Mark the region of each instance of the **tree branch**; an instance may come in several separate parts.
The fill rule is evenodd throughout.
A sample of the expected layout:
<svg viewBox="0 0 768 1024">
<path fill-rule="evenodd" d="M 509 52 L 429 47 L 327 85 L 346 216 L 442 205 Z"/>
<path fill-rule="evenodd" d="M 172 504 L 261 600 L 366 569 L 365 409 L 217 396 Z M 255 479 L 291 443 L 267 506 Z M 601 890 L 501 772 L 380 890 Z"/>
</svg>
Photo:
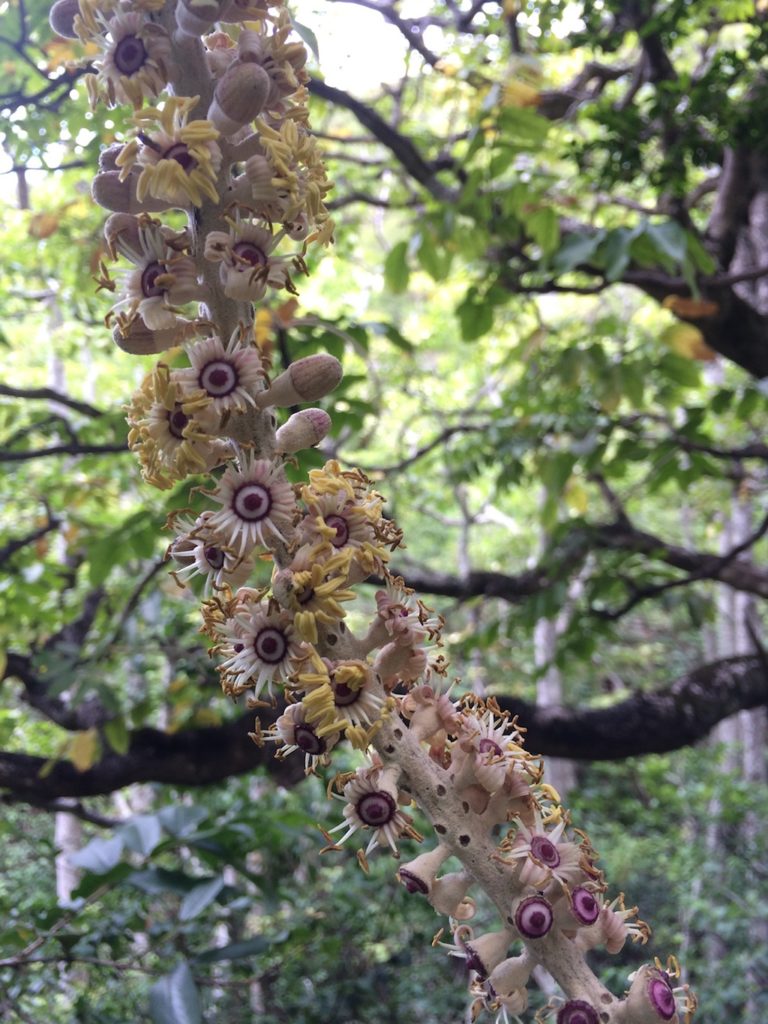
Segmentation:
<svg viewBox="0 0 768 1024">
<path fill-rule="evenodd" d="M 4 396 L 32 400 L 44 400 L 68 407 L 88 417 L 97 418 L 104 416 L 105 411 L 85 402 L 73 398 L 52 388 L 45 387 L 37 388 L 20 388 L 0 383 L 0 396 Z"/>
<path fill-rule="evenodd" d="M 16 451 L 4 449 L 0 449 L 0 462 L 18 462 L 29 461 L 39 458 L 64 455 L 79 457 L 89 455 L 95 455 L 125 453 L 129 451 L 127 444 L 107 444 L 99 445 L 79 444 L 53 445 L 47 448 L 22 451 Z"/>
</svg>

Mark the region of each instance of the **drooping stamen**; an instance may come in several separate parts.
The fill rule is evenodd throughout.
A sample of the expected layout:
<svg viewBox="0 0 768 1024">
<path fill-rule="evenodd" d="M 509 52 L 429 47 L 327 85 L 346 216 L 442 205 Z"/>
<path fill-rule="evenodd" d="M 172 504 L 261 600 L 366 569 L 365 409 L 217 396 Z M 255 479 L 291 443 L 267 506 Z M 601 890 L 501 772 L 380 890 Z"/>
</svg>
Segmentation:
<svg viewBox="0 0 768 1024">
<path fill-rule="evenodd" d="M 310 725 L 299 723 L 294 728 L 294 741 L 297 747 L 302 751 L 307 754 L 318 756 L 325 752 L 327 746 L 325 742 L 322 738 L 317 736 L 314 730 Z"/>
<path fill-rule="evenodd" d="M 182 143 L 175 143 L 162 154 L 161 159 L 172 160 L 176 161 L 187 174 L 198 166 L 198 162 L 190 152 L 186 144 Z"/>
<path fill-rule="evenodd" d="M 466 964 L 468 969 L 476 972 L 480 981 L 486 980 L 488 976 L 488 971 L 478 953 L 470 943 L 464 943 L 463 947 L 466 957 Z"/>
<path fill-rule="evenodd" d="M 156 284 L 157 277 L 167 273 L 167 269 L 161 262 L 155 261 L 148 264 L 144 269 L 141 275 L 141 288 L 143 295 L 147 298 L 155 297 L 165 294 L 166 289 Z"/>
<path fill-rule="evenodd" d="M 346 519 L 338 515 L 330 515 L 325 518 L 326 525 L 336 530 L 336 535 L 331 540 L 332 546 L 338 548 L 346 544 L 349 539 L 349 526 Z"/>
<path fill-rule="evenodd" d="M 270 492 L 266 487 L 256 483 L 243 484 L 235 493 L 232 502 L 232 510 L 243 520 L 249 522 L 257 522 L 267 517 L 272 506 L 272 500 Z"/>
<path fill-rule="evenodd" d="M 427 894 L 429 889 L 426 883 L 406 868 L 401 867 L 398 872 L 400 880 L 403 884 L 409 894 L 413 894 L 418 893 L 423 894 Z"/>
<path fill-rule="evenodd" d="M 179 440 L 184 438 L 183 432 L 189 422 L 189 417 L 183 412 L 178 404 L 173 411 L 169 412 L 168 417 L 168 428 L 171 435 Z"/>
<path fill-rule="evenodd" d="M 113 60 L 116 68 L 121 75 L 132 76 L 142 68 L 146 62 L 147 56 L 147 50 L 141 38 L 132 34 L 128 34 L 118 41 L 113 53 Z"/>
<path fill-rule="evenodd" d="M 521 901 L 515 914 L 515 925 L 522 936 L 531 939 L 541 938 L 549 932 L 553 921 L 553 912 L 550 904 L 544 897 L 532 896 Z"/>
<path fill-rule="evenodd" d="M 598 1013 L 590 1004 L 585 1001 L 576 999 L 567 1001 L 560 1009 L 557 1015 L 556 1024 L 598 1024 Z"/>
<path fill-rule="evenodd" d="M 224 552 L 219 548 L 215 546 L 208 546 L 203 549 L 204 556 L 209 565 L 213 570 L 218 571 L 224 567 L 225 559 Z"/>
<path fill-rule="evenodd" d="M 599 916 L 600 910 L 599 904 L 590 890 L 582 886 L 575 887 L 571 894 L 571 905 L 573 913 L 581 923 L 588 926 L 594 924 L 597 920 Z"/>
<path fill-rule="evenodd" d="M 358 801 L 356 805 L 356 811 L 358 816 L 363 823 L 371 827 L 380 827 L 387 824 L 394 818 L 396 811 L 396 802 L 387 791 L 377 791 L 364 794 Z"/>
<path fill-rule="evenodd" d="M 269 664 L 277 664 L 283 660 L 286 654 L 288 645 L 284 635 L 280 630 L 272 627 L 266 627 L 257 634 L 253 642 L 254 651 L 261 660 Z"/>
<path fill-rule="evenodd" d="M 251 242 L 242 241 L 235 244 L 232 248 L 233 252 L 239 260 L 248 264 L 254 267 L 263 267 L 267 265 L 268 261 L 267 257 L 263 250 Z"/>
<path fill-rule="evenodd" d="M 232 393 L 238 385 L 239 377 L 236 368 L 230 363 L 224 360 L 214 360 L 204 365 L 199 374 L 198 381 L 201 388 L 214 398 L 224 397 Z"/>
<path fill-rule="evenodd" d="M 648 991 L 649 999 L 655 1011 L 665 1020 L 669 1020 L 675 1015 L 676 1009 L 675 997 L 671 987 L 665 976 L 655 977 L 650 981 Z"/>
<path fill-rule="evenodd" d="M 555 845 L 546 837 L 537 835 L 532 838 L 530 843 L 531 855 L 546 866 L 551 868 L 559 865 L 561 860 L 560 855 Z"/>
</svg>

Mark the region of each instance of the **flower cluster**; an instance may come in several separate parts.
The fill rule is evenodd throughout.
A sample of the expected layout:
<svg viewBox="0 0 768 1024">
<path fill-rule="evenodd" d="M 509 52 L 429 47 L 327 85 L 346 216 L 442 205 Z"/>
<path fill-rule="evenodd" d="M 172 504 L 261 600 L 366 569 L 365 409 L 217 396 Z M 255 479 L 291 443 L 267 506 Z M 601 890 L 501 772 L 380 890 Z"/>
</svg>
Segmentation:
<svg viewBox="0 0 768 1024">
<path fill-rule="evenodd" d="M 616 954 L 627 941 L 646 943 L 650 930 L 618 896 L 609 900 L 595 851 L 544 780 L 542 762 L 524 748 L 524 729 L 490 700 L 451 696 L 441 638 L 443 622 L 388 566 L 402 535 L 364 473 L 331 459 L 301 484 L 290 484 L 285 467 L 294 454 L 323 442 L 331 427 L 330 414 L 311 405 L 329 396 L 342 378 L 339 361 L 324 353 L 300 359 L 272 378 L 260 339 L 259 305 L 277 291 L 295 292 L 294 276 L 305 273 L 308 245 L 331 242 L 333 228 L 323 201 L 329 188 L 319 148 L 308 127 L 306 56 L 280 0 L 57 0 L 51 11 L 52 27 L 98 53 L 86 82 L 92 103 L 131 105 L 130 137 L 103 150 L 93 196 L 112 213 L 105 225 L 105 253 L 123 266 L 115 276 L 102 264 L 98 285 L 117 295 L 107 320 L 119 348 L 137 355 L 167 353 L 146 376 L 128 406 L 129 441 L 149 482 L 164 489 L 193 475 L 210 508 L 171 514 L 168 557 L 180 588 L 201 580 L 203 625 L 225 694 L 254 708 L 280 703 L 280 714 L 268 730 L 256 719 L 251 738 L 274 746 L 278 758 L 303 754 L 307 773 L 325 769 L 344 743 L 365 754 L 363 767 L 334 775 L 329 787 L 343 804 L 342 821 L 324 834 L 334 851 L 360 831 L 369 835 L 360 862 L 378 845 L 399 857 L 402 841 L 422 842 L 408 808 L 416 803 L 438 837 L 436 846 L 401 865 L 398 877 L 409 893 L 421 894 L 450 922 L 452 951 L 472 972 L 473 1007 L 506 1022 L 527 1010 L 527 980 L 538 963 L 549 969 L 566 995 L 543 1013 L 557 1024 L 659 1024 L 690 1014 L 694 1001 L 685 986 L 673 986 L 676 964 L 649 963 L 634 973 L 622 1000 L 602 988 L 583 958 L 594 947 Z M 475 934 L 476 890 L 484 890 L 501 916 L 501 928 Z M 277 427 L 277 410 L 301 407 Z"/>
</svg>

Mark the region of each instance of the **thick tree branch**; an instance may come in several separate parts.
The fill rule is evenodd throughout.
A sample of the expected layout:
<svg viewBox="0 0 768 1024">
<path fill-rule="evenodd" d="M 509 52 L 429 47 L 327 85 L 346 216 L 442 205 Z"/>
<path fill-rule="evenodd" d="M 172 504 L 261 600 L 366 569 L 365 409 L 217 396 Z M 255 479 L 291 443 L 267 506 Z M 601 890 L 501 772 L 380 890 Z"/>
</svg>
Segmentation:
<svg viewBox="0 0 768 1024">
<path fill-rule="evenodd" d="M 20 388 L 0 383 L 0 396 L 12 397 L 30 400 L 44 400 L 68 407 L 77 412 L 89 417 L 98 418 L 105 415 L 105 411 L 94 406 L 89 403 L 73 398 L 52 388 L 45 387 L 37 388 Z"/>
<path fill-rule="evenodd" d="M 426 160 L 410 139 L 395 130 L 372 108 L 342 90 L 335 88 L 316 78 L 311 78 L 308 86 L 311 93 L 336 105 L 350 110 L 364 128 L 368 129 L 375 138 L 391 151 L 407 173 L 437 199 L 444 202 L 455 202 L 457 194 L 442 184 L 437 177 L 438 169 L 444 169 L 444 162 L 438 167 Z"/>
<path fill-rule="evenodd" d="M 702 740 L 718 722 L 738 711 L 764 705 L 768 699 L 768 678 L 761 658 L 747 655 L 702 666 L 678 679 L 669 687 L 646 693 L 636 693 L 608 708 L 537 707 L 533 703 L 499 695 L 501 708 L 519 716 L 527 732 L 528 749 L 544 755 L 563 756 L 585 761 L 622 759 L 629 756 L 672 751 Z M 136 782 L 155 782 L 189 786 L 213 784 L 264 765 L 279 784 L 291 787 L 304 777 L 301 755 L 276 762 L 270 749 L 256 747 L 247 735 L 254 718 L 250 713 L 219 727 L 198 728 L 170 734 L 149 727 L 133 732 L 127 754 L 108 753 L 90 769 L 80 772 L 68 761 L 47 762 L 44 758 L 18 753 L 0 753 L 0 788 L 20 799 L 33 804 L 107 794 Z M 275 712 L 261 713 L 263 724 L 272 720 Z"/>
<path fill-rule="evenodd" d="M 768 702 L 768 677 L 761 659 L 755 655 L 720 660 L 700 667 L 676 680 L 670 687 L 650 692 L 639 692 L 607 708 L 539 707 L 513 698 L 498 697 L 503 709 L 520 716 L 521 723 L 527 730 L 526 744 L 529 749 L 547 755 L 587 761 L 614 760 L 651 753 L 670 752 L 703 740 L 718 723 L 738 711 L 763 706 Z"/>
</svg>

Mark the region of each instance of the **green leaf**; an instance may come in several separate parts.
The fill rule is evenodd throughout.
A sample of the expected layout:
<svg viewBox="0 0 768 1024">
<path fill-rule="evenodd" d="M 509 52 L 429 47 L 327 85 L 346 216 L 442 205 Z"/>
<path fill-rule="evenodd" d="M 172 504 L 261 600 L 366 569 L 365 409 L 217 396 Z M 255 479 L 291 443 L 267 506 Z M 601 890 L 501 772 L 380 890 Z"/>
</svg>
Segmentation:
<svg viewBox="0 0 768 1024">
<path fill-rule="evenodd" d="M 123 841 L 119 834 L 107 839 L 95 838 L 80 850 L 69 855 L 70 862 L 77 867 L 83 868 L 96 874 L 103 874 L 117 865 L 121 858 L 123 850 Z"/>
<path fill-rule="evenodd" d="M 557 249 L 560 238 L 559 218 L 556 212 L 549 206 L 538 210 L 525 220 L 525 227 L 528 233 L 539 246 L 546 257 Z"/>
<path fill-rule="evenodd" d="M 665 355 L 658 365 L 660 372 L 676 383 L 684 387 L 698 387 L 701 382 L 700 372 L 697 364 L 690 360 L 672 353 Z"/>
<path fill-rule="evenodd" d="M 117 753 L 121 755 L 127 753 L 130 745 L 130 734 L 124 718 L 120 717 L 111 720 L 106 723 L 104 727 L 104 734 L 111 748 Z"/>
<path fill-rule="evenodd" d="M 292 20 L 292 27 L 301 38 L 307 45 L 318 62 L 320 61 L 319 46 L 315 33 L 307 26 L 293 19 Z"/>
<path fill-rule="evenodd" d="M 417 252 L 417 256 L 422 267 L 435 281 L 441 281 L 445 279 L 450 269 L 452 260 L 451 253 L 444 248 L 436 246 L 430 234 L 424 233 Z"/>
<path fill-rule="evenodd" d="M 493 306 L 489 302 L 476 299 L 476 290 L 470 289 L 465 298 L 456 309 L 456 313 L 459 319 L 462 340 L 469 341 L 475 340 L 488 332 L 493 324 Z"/>
<path fill-rule="evenodd" d="M 145 892 L 152 894 L 171 892 L 181 895 L 185 895 L 198 885 L 198 879 L 185 874 L 181 871 L 162 868 L 150 868 L 139 871 L 133 871 L 125 878 L 128 882 Z"/>
<path fill-rule="evenodd" d="M 244 958 L 256 955 L 271 949 L 281 937 L 275 938 L 263 936 L 257 936 L 250 939 L 207 950 L 195 957 L 195 963 L 207 963 Z"/>
<path fill-rule="evenodd" d="M 169 806 L 161 809 L 157 816 L 165 830 L 171 835 L 182 839 L 192 834 L 200 823 L 208 816 L 208 812 L 203 808 L 194 806 Z"/>
<path fill-rule="evenodd" d="M 625 228 L 619 228 L 608 232 L 604 242 L 599 248 L 600 263 L 605 268 L 607 281 L 615 281 L 623 274 L 630 262 L 630 249 L 635 233 L 632 229 Z"/>
<path fill-rule="evenodd" d="M 563 273 L 573 269 L 580 265 L 589 261 L 605 237 L 605 231 L 601 230 L 592 234 L 573 234 L 566 237 L 558 250 L 554 255 L 552 262 L 553 268 L 558 272 Z"/>
<path fill-rule="evenodd" d="M 410 275 L 410 271 L 407 261 L 407 253 L 408 245 L 407 241 L 401 241 L 394 246 L 387 255 L 384 265 L 384 274 L 385 282 L 389 290 L 397 294 L 404 292 L 407 287 Z"/>
<path fill-rule="evenodd" d="M 199 915 L 203 910 L 213 902 L 225 885 L 223 877 L 218 876 L 196 886 L 182 900 L 179 912 L 180 921 L 188 921 Z"/>
<path fill-rule="evenodd" d="M 162 835 L 160 822 L 157 815 L 136 815 L 120 827 L 117 834 L 121 837 L 126 848 L 145 857 L 149 855 L 161 841 Z"/>
<path fill-rule="evenodd" d="M 201 1001 L 188 963 L 184 961 L 178 965 L 172 973 L 160 979 L 150 990 L 149 999 L 150 1016 L 154 1024 L 202 1024 L 203 1019 Z"/>
<path fill-rule="evenodd" d="M 647 224 L 644 233 L 653 243 L 656 249 L 669 258 L 673 265 L 680 265 L 685 259 L 689 243 L 688 233 L 675 221 L 669 220 L 658 223 Z"/>
</svg>

